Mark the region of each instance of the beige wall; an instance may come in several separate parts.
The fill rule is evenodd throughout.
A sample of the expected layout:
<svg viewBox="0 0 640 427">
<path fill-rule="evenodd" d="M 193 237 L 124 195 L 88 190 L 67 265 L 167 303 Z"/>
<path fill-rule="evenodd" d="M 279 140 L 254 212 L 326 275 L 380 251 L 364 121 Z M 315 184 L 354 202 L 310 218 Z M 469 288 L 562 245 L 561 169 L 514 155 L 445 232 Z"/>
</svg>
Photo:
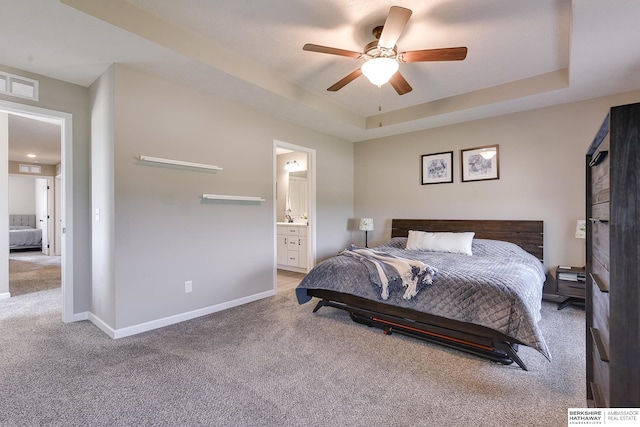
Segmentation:
<svg viewBox="0 0 640 427">
<path fill-rule="evenodd" d="M 369 234 L 369 242 L 380 243 L 390 238 L 391 218 L 479 219 L 522 219 L 545 220 L 545 264 L 548 268 L 559 264 L 581 266 L 585 264 L 584 241 L 574 238 L 576 220 L 585 218 L 585 173 L 584 160 L 586 151 L 611 106 L 640 101 L 640 92 L 545 108 L 358 143 L 355 147 L 355 216 L 374 217 L 375 231 Z M 500 180 L 461 183 L 460 170 L 460 150 L 490 144 L 500 144 Z M 421 185 L 420 169 L 421 155 L 446 151 L 454 151 L 454 184 Z M 359 240 L 364 240 L 364 233 L 358 233 Z"/>
<path fill-rule="evenodd" d="M 351 241 L 347 223 L 353 215 L 353 144 L 268 117 L 229 102 L 188 89 L 122 65 L 115 65 L 91 89 L 94 110 L 93 211 L 100 209 L 100 226 L 93 215 L 94 245 L 94 286 L 102 297 L 92 301 L 98 321 L 120 334 L 169 323 L 218 307 L 267 295 L 273 291 L 275 272 L 275 241 L 273 141 L 277 140 L 317 150 L 317 251 L 320 258 L 334 254 Z M 141 155 L 219 165 L 224 171 L 214 172 L 142 163 L 137 159 Z M 256 203 L 202 201 L 202 193 L 257 196 L 265 198 L 266 202 Z M 193 282 L 193 292 L 184 293 L 184 281 Z M 113 120 L 113 139 L 106 133 L 109 120 Z M 112 247 L 97 240 L 100 233 L 107 240 L 112 238 Z M 113 158 L 108 156 L 111 143 Z M 113 96 L 113 108 L 108 106 Z"/>
<path fill-rule="evenodd" d="M 30 176 L 11 176 L 10 174 L 8 182 L 8 209 L 9 215 L 23 215 L 27 214 L 36 215 L 35 190 L 36 177 Z"/>
</svg>

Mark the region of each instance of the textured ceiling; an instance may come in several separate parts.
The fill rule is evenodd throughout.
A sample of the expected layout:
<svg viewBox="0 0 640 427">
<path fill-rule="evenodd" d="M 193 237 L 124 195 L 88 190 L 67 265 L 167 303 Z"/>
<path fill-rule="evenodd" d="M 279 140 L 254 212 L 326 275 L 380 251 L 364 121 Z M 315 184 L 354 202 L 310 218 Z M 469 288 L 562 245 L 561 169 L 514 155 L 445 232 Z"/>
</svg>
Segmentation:
<svg viewBox="0 0 640 427">
<path fill-rule="evenodd" d="M 518 111 L 640 89 L 640 27 L 636 22 L 640 12 L 639 0 L 483 0 L 415 0 L 399 1 L 363 0 L 275 0 L 263 1 L 189 0 L 4 0 L 0 17 L 0 63 L 86 86 L 90 85 L 112 63 L 123 63 L 234 101 L 265 113 L 354 142 Z M 468 46 L 468 55 L 464 61 L 404 63 L 399 68 L 414 90 L 400 97 L 388 84 L 379 89 L 361 77 L 334 94 L 325 89 L 361 65 L 361 60 L 303 51 L 302 45 L 311 43 L 358 51 L 373 38 L 370 30 L 383 23 L 392 4 L 414 11 L 398 43 L 399 51 L 447 47 Z"/>
</svg>

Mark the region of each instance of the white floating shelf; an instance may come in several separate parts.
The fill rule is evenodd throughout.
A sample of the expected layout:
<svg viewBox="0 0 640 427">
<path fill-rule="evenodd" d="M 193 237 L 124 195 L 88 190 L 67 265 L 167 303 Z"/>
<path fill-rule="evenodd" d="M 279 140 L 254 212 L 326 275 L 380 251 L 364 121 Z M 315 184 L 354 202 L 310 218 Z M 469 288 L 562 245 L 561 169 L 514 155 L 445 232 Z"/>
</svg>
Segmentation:
<svg viewBox="0 0 640 427">
<path fill-rule="evenodd" d="M 257 196 L 247 196 L 227 195 L 203 194 L 202 197 L 203 199 L 216 200 L 225 200 L 240 201 L 263 202 L 265 201 L 265 199 Z"/>
<path fill-rule="evenodd" d="M 191 162 L 176 160 L 160 158 L 148 156 L 140 155 L 138 160 L 147 162 L 165 164 L 187 167 L 202 169 L 222 171 L 223 169 L 218 166 Z"/>
</svg>

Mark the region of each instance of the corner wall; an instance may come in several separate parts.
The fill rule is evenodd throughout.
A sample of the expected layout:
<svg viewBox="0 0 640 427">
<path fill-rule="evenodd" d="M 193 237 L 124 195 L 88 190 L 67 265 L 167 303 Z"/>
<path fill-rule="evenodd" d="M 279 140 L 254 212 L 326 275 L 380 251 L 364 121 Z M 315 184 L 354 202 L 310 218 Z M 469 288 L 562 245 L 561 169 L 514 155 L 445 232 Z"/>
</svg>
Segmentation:
<svg viewBox="0 0 640 427">
<path fill-rule="evenodd" d="M 92 228 L 92 278 L 91 309 L 92 319 L 96 317 L 108 325 L 115 325 L 115 318 L 114 243 L 114 97 L 114 67 L 112 66 L 90 87 L 91 103 L 91 123 L 92 143 L 91 156 L 92 198 L 91 211 L 93 215 Z"/>
<path fill-rule="evenodd" d="M 165 325 L 273 294 L 275 274 L 275 228 L 273 182 L 273 141 L 277 140 L 315 149 L 317 154 L 317 253 L 319 259 L 333 254 L 349 244 L 351 236 L 346 224 L 353 215 L 353 144 L 268 117 L 221 99 L 194 91 L 117 63 L 113 68 L 113 209 L 105 211 L 110 201 L 94 202 L 93 209 L 113 216 L 113 247 L 110 254 L 94 254 L 94 266 L 104 266 L 109 271 L 107 258 L 113 256 L 113 280 L 104 298 L 114 297 L 114 318 L 98 318 L 118 337 Z M 217 172 L 140 162 L 141 155 L 222 166 L 223 171 Z M 265 201 L 260 203 L 206 201 L 201 198 L 203 193 L 264 197 Z M 110 164 L 106 154 L 94 157 L 94 173 Z M 185 293 L 185 281 L 192 281 L 192 292 Z M 94 194 L 100 193 L 99 180 L 93 183 Z"/>
</svg>

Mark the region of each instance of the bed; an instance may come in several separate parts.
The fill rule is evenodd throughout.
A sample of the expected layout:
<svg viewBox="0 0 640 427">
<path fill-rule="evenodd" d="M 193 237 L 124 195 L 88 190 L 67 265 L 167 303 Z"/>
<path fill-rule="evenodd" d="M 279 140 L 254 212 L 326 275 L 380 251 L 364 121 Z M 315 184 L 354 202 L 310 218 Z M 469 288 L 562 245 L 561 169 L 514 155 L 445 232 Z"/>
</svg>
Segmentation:
<svg viewBox="0 0 640 427">
<path fill-rule="evenodd" d="M 36 228 L 36 219 L 35 215 L 18 215 L 10 214 L 9 239 L 10 250 L 27 249 L 38 249 L 42 247 L 42 230 Z"/>
<path fill-rule="evenodd" d="M 347 311 L 353 321 L 382 329 L 387 335 L 396 332 L 468 352 L 506 365 L 514 362 L 524 370 L 528 369 L 517 353 L 519 344 L 529 346 L 551 360 L 550 352 L 538 326 L 545 273 L 542 266 L 543 248 L 543 221 L 463 220 L 425 220 L 393 219 L 391 239 L 373 250 L 377 253 L 421 261 L 436 270 L 431 284 L 422 284 L 416 295 L 408 299 L 401 289 L 392 289 L 384 300 L 379 284 L 372 283 L 373 269 L 369 263 L 348 254 L 341 254 L 321 262 L 308 273 L 295 290 L 300 305 L 319 297 L 313 313 L 324 307 L 332 307 Z M 405 249 L 410 232 L 460 233 L 473 232 L 473 240 L 469 242 L 472 255 L 457 253 Z"/>
</svg>

